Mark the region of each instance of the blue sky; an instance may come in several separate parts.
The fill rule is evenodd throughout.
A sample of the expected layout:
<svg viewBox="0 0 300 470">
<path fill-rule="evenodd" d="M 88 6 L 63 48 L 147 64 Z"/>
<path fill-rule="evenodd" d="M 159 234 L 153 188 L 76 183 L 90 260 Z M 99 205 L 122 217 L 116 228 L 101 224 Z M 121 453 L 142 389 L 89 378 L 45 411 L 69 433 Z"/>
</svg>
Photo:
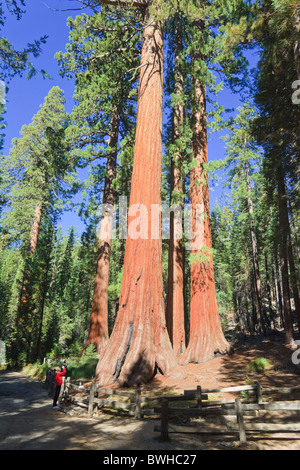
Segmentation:
<svg viewBox="0 0 300 470">
<path fill-rule="evenodd" d="M 30 122 L 52 87 L 57 85 L 64 91 L 66 99 L 66 111 L 71 112 L 73 105 L 74 80 L 63 79 L 59 75 L 59 67 L 54 57 L 55 53 L 61 50 L 65 50 L 65 45 L 68 41 L 67 18 L 81 13 L 77 11 L 64 12 L 51 10 L 53 9 L 78 8 L 77 0 L 26 0 L 26 12 L 19 22 L 13 16 L 8 14 L 5 26 L 2 31 L 4 37 L 11 41 L 17 49 L 21 49 L 28 43 L 45 35 L 49 36 L 47 42 L 43 47 L 43 54 L 33 61 L 37 69 L 44 69 L 51 75 L 51 80 L 45 79 L 40 75 L 30 80 L 16 77 L 10 82 L 7 97 L 5 120 L 7 122 L 4 153 L 9 154 L 12 138 L 18 137 L 22 126 Z M 209 160 L 220 159 L 224 154 L 224 145 L 218 134 L 209 135 L 208 150 Z M 76 227 L 79 234 L 84 229 L 84 225 L 75 212 L 68 212 L 62 218 L 62 229 L 67 230 L 72 224 Z M 238 95 L 233 95 L 229 90 L 224 89 L 219 96 L 220 103 L 229 108 L 236 108 L 241 105 Z M 210 197 L 212 206 L 221 193 L 221 186 L 212 190 Z"/>
</svg>

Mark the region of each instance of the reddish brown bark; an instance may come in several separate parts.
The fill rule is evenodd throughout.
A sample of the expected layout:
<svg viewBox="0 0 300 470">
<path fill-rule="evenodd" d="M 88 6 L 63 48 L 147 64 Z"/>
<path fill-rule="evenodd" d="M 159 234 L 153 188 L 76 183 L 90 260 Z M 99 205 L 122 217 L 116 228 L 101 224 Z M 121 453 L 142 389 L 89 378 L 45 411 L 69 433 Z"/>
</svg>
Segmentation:
<svg viewBox="0 0 300 470">
<path fill-rule="evenodd" d="M 184 311 L 184 298 L 183 294 L 184 272 L 184 263 L 183 248 L 181 239 L 177 238 L 175 225 L 176 225 L 174 214 L 174 212 L 170 212 L 170 232 L 169 247 L 168 270 L 168 283 L 167 306 L 166 315 L 167 327 L 174 351 L 178 358 L 185 351 L 185 334 Z M 173 175 L 176 179 L 176 174 Z"/>
<path fill-rule="evenodd" d="M 29 242 L 28 247 L 28 260 L 25 260 L 25 267 L 23 275 L 23 279 L 20 296 L 20 303 L 19 310 L 20 318 L 22 318 L 27 310 L 27 306 L 29 302 L 28 281 L 29 283 L 30 271 L 28 265 L 35 253 L 38 241 L 40 230 L 43 208 L 42 204 L 38 203 L 35 207 L 34 218 L 31 229 Z"/>
<path fill-rule="evenodd" d="M 105 183 L 103 195 L 103 211 L 101 217 L 97 258 L 97 265 L 94 286 L 89 332 L 83 355 L 89 343 L 95 345 L 99 356 L 104 348 L 109 338 L 108 327 L 108 293 L 109 279 L 110 259 L 111 245 L 112 225 L 113 215 L 111 211 L 114 204 L 115 194 L 113 187 L 113 181 L 116 176 L 116 170 L 117 152 L 114 152 L 107 160 Z M 119 117 L 116 115 L 112 118 L 110 138 L 108 144 L 112 149 L 116 147 L 118 143 L 119 127 Z"/>
<path fill-rule="evenodd" d="M 184 256 L 182 242 L 179 234 L 176 229 L 176 215 L 179 215 L 181 222 L 181 214 L 176 214 L 172 211 L 170 214 L 170 232 L 169 247 L 168 270 L 168 289 L 166 318 L 168 331 L 176 356 L 179 357 L 185 349 L 184 300 L 183 292 L 184 272 Z M 182 164 L 182 154 L 178 149 L 171 163 L 171 195 L 174 190 L 176 195 L 175 200 L 171 197 L 171 206 L 174 202 L 179 209 L 182 205 L 183 195 Z M 175 93 L 179 96 L 183 96 L 183 76 L 180 70 L 180 56 L 182 52 L 182 30 L 180 18 L 177 18 L 175 33 L 175 67 L 174 71 L 175 81 Z M 179 142 L 181 135 L 184 120 L 184 111 L 182 103 L 178 102 L 173 111 L 173 143 Z"/>
<path fill-rule="evenodd" d="M 40 229 L 42 214 L 42 204 L 40 203 L 36 205 L 33 224 L 31 230 L 29 246 L 29 251 L 32 256 L 35 253 L 37 245 Z"/>
<path fill-rule="evenodd" d="M 178 366 L 166 328 L 164 309 L 162 274 L 162 250 L 161 239 L 151 239 L 150 228 L 151 204 L 160 204 L 162 138 L 163 74 L 163 40 L 161 27 L 153 22 L 149 22 L 148 10 L 145 15 L 146 26 L 143 33 L 143 40 L 139 92 L 133 172 L 131 186 L 130 206 L 140 207 L 144 205 L 148 212 L 148 237 L 135 239 L 127 236 L 125 251 L 124 268 L 119 305 L 119 310 L 112 334 L 96 369 L 96 379 L 99 384 L 106 385 L 115 383 L 126 386 L 149 382 L 158 368 L 164 374 L 174 371 Z M 137 217 L 129 216 L 128 231 L 131 224 Z M 144 233 L 146 227 L 141 227 Z"/>
<path fill-rule="evenodd" d="M 216 353 L 225 354 L 230 348 L 223 334 L 217 306 L 213 265 L 210 219 L 208 176 L 203 167 L 207 160 L 206 90 L 205 86 L 200 84 L 197 77 L 194 81 L 195 104 L 192 117 L 193 135 L 193 154 L 197 164 L 193 165 L 190 176 L 190 195 L 192 210 L 192 230 L 196 237 L 192 240 L 191 285 L 190 330 L 190 337 L 188 346 L 179 363 L 199 363 L 212 359 Z M 197 205 L 201 212 L 201 216 L 197 224 Z"/>
</svg>

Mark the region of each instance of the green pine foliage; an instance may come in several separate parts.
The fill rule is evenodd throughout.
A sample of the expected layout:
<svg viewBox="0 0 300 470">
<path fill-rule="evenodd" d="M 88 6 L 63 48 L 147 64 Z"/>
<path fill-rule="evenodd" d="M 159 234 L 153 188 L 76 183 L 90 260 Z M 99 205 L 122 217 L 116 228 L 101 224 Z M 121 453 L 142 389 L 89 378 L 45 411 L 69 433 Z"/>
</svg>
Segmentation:
<svg viewBox="0 0 300 470">
<path fill-rule="evenodd" d="M 46 35 L 37 40 L 27 44 L 25 48 L 21 50 L 17 50 L 11 42 L 1 35 L 0 42 L 0 79 L 7 82 L 15 76 L 22 76 L 27 73 L 26 78 L 32 78 L 37 72 L 32 60 L 40 55 L 42 51 L 42 45 L 46 43 L 47 39 Z M 3 27 L 8 13 L 15 16 L 16 20 L 21 20 L 22 15 L 25 13 L 25 0 L 6 0 L 1 2 L 0 9 L 0 31 Z M 40 71 L 46 78 L 50 76 L 43 70 Z"/>
<path fill-rule="evenodd" d="M 165 51 L 164 125 L 163 134 L 164 148 L 161 191 L 163 203 L 189 203 L 190 171 L 193 166 L 191 116 L 195 106 L 194 87 L 195 78 L 206 90 L 208 124 L 212 131 L 209 139 L 217 139 L 213 131 L 223 131 L 226 152 L 222 160 L 209 161 L 207 168 L 211 181 L 218 176 L 224 187 L 223 193 L 211 211 L 211 222 L 215 278 L 219 311 L 227 334 L 255 334 L 277 330 L 283 331 L 286 319 L 284 286 L 287 278 L 293 331 L 297 332 L 300 313 L 297 309 L 300 273 L 299 113 L 300 107 L 292 101 L 293 83 L 300 78 L 299 39 L 299 4 L 294 0 L 233 1 L 197 2 L 189 0 L 173 1 L 154 0 L 150 9 L 151 17 L 164 23 Z M 130 196 L 139 76 L 142 69 L 140 59 L 144 21 L 142 10 L 121 4 L 109 6 L 90 1 L 91 9 L 68 20 L 69 40 L 56 55 L 63 78 L 75 78 L 74 107 L 69 116 L 65 111 L 64 94 L 60 88 L 53 87 L 30 124 L 23 124 L 19 138 L 13 140 L 9 155 L 2 156 L 0 166 L 0 337 L 6 343 L 9 363 L 15 365 L 41 360 L 45 357 L 75 356 L 80 355 L 88 334 L 97 258 L 99 222 L 99 206 L 102 202 L 107 175 L 107 162 L 117 152 L 115 175 L 111 183 L 117 205 L 119 196 Z M 117 314 L 124 260 L 125 240 L 119 239 L 119 213 L 116 208 L 116 238 L 112 240 L 108 294 L 109 328 L 111 333 Z M 1 58 L 0 78 L 34 72 L 29 56 L 38 56 L 45 37 L 18 53 L 3 37 L 0 41 Z M 73 226 L 66 234 L 60 226 L 60 214 L 76 206 L 86 227 L 80 235 Z M 231 114 L 218 103 L 218 96 L 225 86 L 240 94 L 241 107 Z M 180 150 L 183 193 L 170 192 L 171 163 Z M 74 377 L 81 378 L 87 362 L 91 365 L 91 377 L 98 358 L 90 350 L 85 358 L 70 362 Z M 189 313 L 190 293 L 189 252 L 184 253 L 184 292 L 185 312 Z M 183 107 L 184 120 L 179 139 L 173 139 L 173 112 L 179 104 Z M 164 291 L 166 297 L 168 282 L 168 240 L 163 240 L 162 258 Z M 21 18 L 26 2 L 14 0 L 5 2 L 10 12 Z M 250 72 L 246 52 L 255 47 L 258 52 L 258 66 Z M 118 143 L 112 148 L 109 144 L 113 116 L 118 118 Z M 41 207 L 36 246 L 32 249 L 32 235 L 36 212 Z M 0 149 L 2 145 L 4 105 L 0 106 Z M 177 93 L 175 68 L 182 78 L 182 93 Z M 5 9 L 0 8 L 0 26 L 4 24 Z M 182 44 L 178 55 L 178 36 L 179 24 Z M 261 287 L 259 296 L 257 290 L 257 278 Z M 288 270 L 281 271 L 284 260 Z M 21 303 L 25 288 L 26 302 Z M 186 331 L 190 321 L 186 314 Z M 283 234 L 283 221 L 287 228 Z"/>
</svg>

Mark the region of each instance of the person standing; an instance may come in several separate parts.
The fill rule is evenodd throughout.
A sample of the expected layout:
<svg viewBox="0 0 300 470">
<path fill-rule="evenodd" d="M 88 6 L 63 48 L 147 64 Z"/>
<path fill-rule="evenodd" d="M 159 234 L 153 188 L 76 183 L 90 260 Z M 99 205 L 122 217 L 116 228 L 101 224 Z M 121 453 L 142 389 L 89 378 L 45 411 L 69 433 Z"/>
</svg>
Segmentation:
<svg viewBox="0 0 300 470">
<path fill-rule="evenodd" d="M 58 399 L 60 394 L 61 386 L 63 381 L 63 377 L 66 373 L 66 369 L 64 365 L 60 368 L 62 369 L 57 368 L 56 371 L 56 385 L 54 397 L 53 402 L 53 409 L 59 409 L 59 407 L 57 404 Z"/>
</svg>

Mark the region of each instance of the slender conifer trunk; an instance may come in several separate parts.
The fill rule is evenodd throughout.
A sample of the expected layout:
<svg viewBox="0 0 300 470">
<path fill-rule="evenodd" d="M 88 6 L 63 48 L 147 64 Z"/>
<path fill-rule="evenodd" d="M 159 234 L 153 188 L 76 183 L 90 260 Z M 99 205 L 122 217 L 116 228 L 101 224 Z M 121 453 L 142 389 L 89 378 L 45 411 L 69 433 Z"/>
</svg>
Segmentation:
<svg viewBox="0 0 300 470">
<path fill-rule="evenodd" d="M 119 310 L 111 336 L 98 364 L 96 371 L 96 382 L 102 385 L 114 384 L 130 386 L 148 382 L 158 370 L 165 374 L 179 369 L 166 328 L 163 294 L 161 229 L 160 223 L 155 237 L 151 238 L 151 220 L 152 204 L 160 205 L 162 138 L 163 83 L 163 37 L 161 25 L 150 21 L 148 8 L 145 8 L 145 24 L 142 49 L 134 159 L 128 223 L 128 232 L 125 250 L 124 268 L 119 305 Z M 140 237 L 132 236 L 133 227 L 140 230 Z"/>
<path fill-rule="evenodd" d="M 170 215 L 170 236 L 169 243 L 168 276 L 167 315 L 166 316 L 168 332 L 177 358 L 185 351 L 185 330 L 184 307 L 183 282 L 184 282 L 184 258 L 182 241 L 180 235 L 176 229 L 176 214 L 172 211 Z M 176 208 L 183 207 L 182 152 L 178 149 L 171 163 L 171 205 L 174 201 L 172 195 L 173 191 L 175 194 L 175 202 Z M 182 39 L 182 29 L 181 18 L 175 17 L 175 68 L 174 72 L 175 82 L 174 88 L 175 94 L 179 97 L 183 95 L 183 76 L 180 67 L 180 59 L 183 48 Z M 173 143 L 177 144 L 181 137 L 184 119 L 184 111 L 183 104 L 179 101 L 173 109 Z"/>
<path fill-rule="evenodd" d="M 92 308 L 88 338 L 84 349 L 83 354 L 89 344 L 95 345 L 99 356 L 104 349 L 109 337 L 108 328 L 108 295 L 109 277 L 110 261 L 111 241 L 113 221 L 113 214 L 112 212 L 115 199 L 115 194 L 113 186 L 113 181 L 116 176 L 117 152 L 113 152 L 107 159 L 105 182 L 103 197 L 103 209 L 101 217 L 97 258 L 97 263 L 92 304 Z M 111 132 L 108 144 L 112 149 L 117 148 L 119 132 L 119 115 L 114 115 L 111 121 Z"/>
<path fill-rule="evenodd" d="M 205 86 L 200 84 L 198 78 L 194 78 L 195 105 L 192 115 L 193 140 L 192 145 L 195 164 L 191 169 L 190 180 L 190 195 L 192 211 L 192 232 L 196 234 L 194 240 L 192 240 L 191 285 L 190 330 L 190 337 L 188 346 L 180 361 L 182 364 L 191 362 L 198 363 L 212 359 L 216 353 L 224 354 L 229 351 L 230 347 L 223 334 L 217 306 L 212 253 L 211 231 L 210 224 L 209 191 L 207 174 L 204 170 L 204 164 L 208 162 L 207 153 L 206 95 Z M 197 218 L 197 208 L 201 216 Z"/>
<path fill-rule="evenodd" d="M 280 249 L 280 264 L 282 281 L 283 301 L 283 314 L 285 335 L 287 344 L 293 344 L 294 340 L 290 296 L 290 288 L 288 266 L 288 236 L 289 232 L 288 213 L 284 176 L 282 166 L 277 171 L 278 199 L 279 221 Z"/>
<path fill-rule="evenodd" d="M 247 200 L 248 210 L 250 221 L 250 230 L 252 250 L 252 255 L 254 275 L 255 288 L 258 310 L 258 326 L 265 336 L 267 335 L 263 314 L 263 309 L 261 289 L 261 284 L 259 264 L 257 239 L 256 235 L 255 226 L 253 218 L 253 202 L 251 196 L 251 191 L 249 171 L 249 165 L 247 161 L 245 164 L 245 174 L 247 193 Z"/>
<path fill-rule="evenodd" d="M 297 321 L 298 327 L 298 331 L 300 331 L 300 304 L 299 291 L 297 283 L 297 275 L 294 258 L 294 254 L 291 239 L 291 235 L 290 226 L 289 224 L 288 243 L 288 256 L 290 272 L 290 278 L 294 300 L 295 310 Z"/>
</svg>

